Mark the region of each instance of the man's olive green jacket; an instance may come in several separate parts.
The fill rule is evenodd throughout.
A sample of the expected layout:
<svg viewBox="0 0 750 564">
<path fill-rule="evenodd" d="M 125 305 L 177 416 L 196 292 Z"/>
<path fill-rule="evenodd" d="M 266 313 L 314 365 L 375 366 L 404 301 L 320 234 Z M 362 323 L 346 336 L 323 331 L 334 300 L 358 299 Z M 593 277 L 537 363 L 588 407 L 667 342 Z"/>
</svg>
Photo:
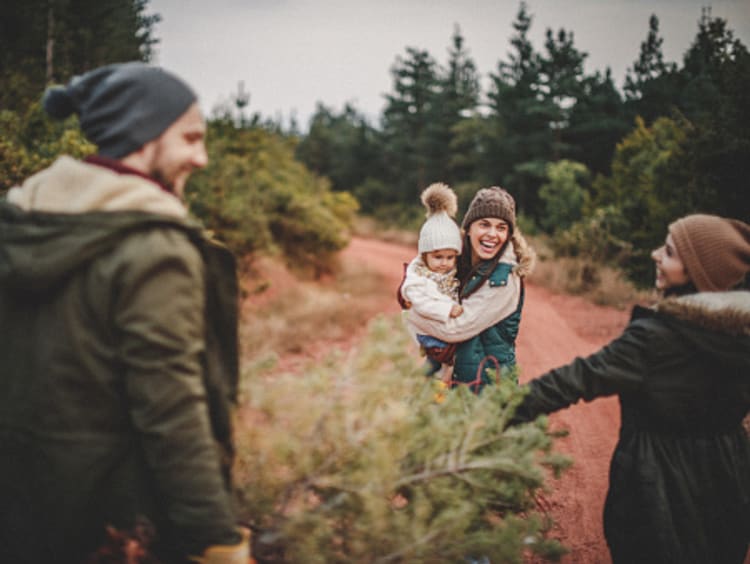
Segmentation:
<svg viewBox="0 0 750 564">
<path fill-rule="evenodd" d="M 101 543 L 107 525 L 128 529 L 144 517 L 156 528 L 157 546 L 172 556 L 198 553 L 207 545 L 237 542 L 228 484 L 231 444 L 230 404 L 235 397 L 237 382 L 237 291 L 232 255 L 207 241 L 177 198 L 145 179 L 63 157 L 0 200 L 0 562 L 77 562 Z"/>
</svg>

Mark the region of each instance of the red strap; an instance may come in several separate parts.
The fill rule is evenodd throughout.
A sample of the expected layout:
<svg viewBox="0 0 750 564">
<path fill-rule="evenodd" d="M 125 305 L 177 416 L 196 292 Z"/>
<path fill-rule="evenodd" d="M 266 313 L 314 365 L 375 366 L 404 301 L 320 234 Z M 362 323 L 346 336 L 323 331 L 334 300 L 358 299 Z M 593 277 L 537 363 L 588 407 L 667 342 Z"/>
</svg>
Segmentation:
<svg viewBox="0 0 750 564">
<path fill-rule="evenodd" d="M 410 304 L 406 301 L 402 295 L 401 291 L 406 278 L 406 274 L 408 266 L 408 263 L 403 263 L 403 274 L 402 279 L 398 287 L 397 292 L 397 300 L 401 308 L 405 310 L 410 308 Z"/>
<path fill-rule="evenodd" d="M 501 366 L 498 360 L 493 355 L 487 355 L 482 360 L 478 366 L 474 380 L 467 382 L 463 382 L 455 380 L 451 380 L 450 387 L 452 387 L 461 384 L 474 388 L 473 392 L 479 394 L 479 389 L 483 381 L 482 377 L 484 373 L 484 368 L 487 361 L 491 361 L 495 366 L 496 379 L 498 384 L 500 383 L 501 373 Z"/>
</svg>

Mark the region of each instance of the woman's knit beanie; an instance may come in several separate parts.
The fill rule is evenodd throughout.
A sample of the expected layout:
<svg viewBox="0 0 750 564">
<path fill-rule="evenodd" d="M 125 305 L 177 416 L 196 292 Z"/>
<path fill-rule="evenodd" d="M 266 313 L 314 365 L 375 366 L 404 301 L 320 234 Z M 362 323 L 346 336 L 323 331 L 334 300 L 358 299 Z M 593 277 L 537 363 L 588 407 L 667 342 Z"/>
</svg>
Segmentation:
<svg viewBox="0 0 750 564">
<path fill-rule="evenodd" d="M 181 116 L 197 99 L 193 90 L 179 78 L 163 69 L 138 62 L 130 62 L 104 66 L 75 77 L 65 86 L 54 86 L 47 89 L 43 99 L 43 106 L 50 116 L 57 119 L 63 119 L 75 113 L 79 116 L 80 126 L 86 137 L 98 147 L 100 155 L 117 159 L 136 151 L 148 142 L 156 138 Z"/>
<path fill-rule="evenodd" d="M 513 198 L 505 189 L 495 186 L 487 188 L 483 188 L 478 191 L 474 197 L 463 219 L 462 226 L 463 230 L 468 230 L 471 223 L 480 218 L 497 218 L 506 221 L 513 232 L 515 231 L 515 202 Z"/>
<path fill-rule="evenodd" d="M 421 195 L 421 200 L 427 211 L 427 218 L 419 232 L 418 250 L 420 254 L 441 249 L 455 249 L 460 255 L 462 247 L 462 241 L 459 228 L 453 218 L 457 211 L 457 197 L 451 188 L 442 183 L 434 183 L 426 188 Z"/>
<path fill-rule="evenodd" d="M 725 218 L 713 215 L 696 214 L 686 216 L 673 222 L 669 227 L 677 252 L 684 265 L 691 280 L 699 291 L 726 291 L 741 282 L 750 269 L 750 225 L 738 220 Z"/>
</svg>

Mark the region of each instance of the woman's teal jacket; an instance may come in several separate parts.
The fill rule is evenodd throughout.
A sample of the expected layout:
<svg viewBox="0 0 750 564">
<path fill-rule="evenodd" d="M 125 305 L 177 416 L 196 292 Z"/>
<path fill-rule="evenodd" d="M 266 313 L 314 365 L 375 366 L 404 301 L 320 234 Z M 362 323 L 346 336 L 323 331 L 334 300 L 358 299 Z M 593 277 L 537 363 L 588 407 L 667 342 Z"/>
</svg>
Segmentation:
<svg viewBox="0 0 750 564">
<path fill-rule="evenodd" d="M 501 366 L 501 376 L 513 378 L 517 383 L 517 378 L 514 369 L 516 362 L 515 343 L 519 328 L 524 299 L 523 286 L 516 311 L 493 326 L 486 329 L 477 335 L 457 345 L 453 379 L 458 382 L 470 384 L 472 389 L 477 392 L 497 377 L 495 370 L 485 371 L 495 368 L 494 359 Z M 497 264 L 485 283 L 493 287 L 501 287 L 508 284 L 508 279 L 512 274 L 513 265 L 501 262 Z M 482 273 L 480 269 L 463 288 L 462 295 L 471 292 L 481 279 Z"/>
</svg>

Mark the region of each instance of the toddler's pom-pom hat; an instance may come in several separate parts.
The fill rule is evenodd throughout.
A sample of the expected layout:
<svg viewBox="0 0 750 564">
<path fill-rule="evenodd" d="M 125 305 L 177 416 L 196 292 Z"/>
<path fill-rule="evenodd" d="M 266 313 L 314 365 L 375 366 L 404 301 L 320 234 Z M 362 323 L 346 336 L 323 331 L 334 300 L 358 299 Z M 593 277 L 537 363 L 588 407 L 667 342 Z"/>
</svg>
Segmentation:
<svg viewBox="0 0 750 564">
<path fill-rule="evenodd" d="M 453 218 L 457 212 L 457 197 L 453 190 L 447 185 L 443 183 L 434 183 L 427 187 L 421 194 L 421 201 L 427 211 L 427 218 L 420 231 L 418 246 L 418 250 L 420 254 L 441 249 L 455 249 L 460 255 L 462 246 L 462 240 L 460 230 Z"/>
</svg>

